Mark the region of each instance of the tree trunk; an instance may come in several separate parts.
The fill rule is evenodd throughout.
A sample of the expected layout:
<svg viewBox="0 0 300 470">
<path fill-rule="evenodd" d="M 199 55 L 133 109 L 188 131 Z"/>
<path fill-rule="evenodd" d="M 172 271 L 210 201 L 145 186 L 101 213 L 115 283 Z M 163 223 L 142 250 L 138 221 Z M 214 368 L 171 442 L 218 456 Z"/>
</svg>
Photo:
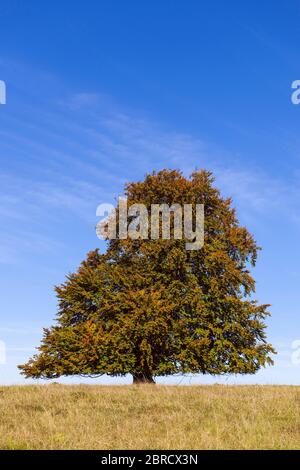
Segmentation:
<svg viewBox="0 0 300 470">
<path fill-rule="evenodd" d="M 155 384 L 155 382 L 153 378 L 150 374 L 142 373 L 135 373 L 137 374 L 133 374 L 133 384 Z"/>
</svg>

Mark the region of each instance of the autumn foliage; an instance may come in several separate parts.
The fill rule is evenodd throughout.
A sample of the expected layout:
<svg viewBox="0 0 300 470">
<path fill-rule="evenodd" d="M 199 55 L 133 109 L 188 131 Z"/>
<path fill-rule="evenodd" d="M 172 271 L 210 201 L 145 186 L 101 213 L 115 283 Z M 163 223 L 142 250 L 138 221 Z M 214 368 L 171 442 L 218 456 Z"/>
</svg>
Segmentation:
<svg viewBox="0 0 300 470">
<path fill-rule="evenodd" d="M 228 373 L 255 373 L 260 367 L 272 362 L 270 355 L 274 350 L 266 341 L 264 320 L 268 312 L 268 305 L 259 305 L 252 299 L 255 283 L 248 268 L 255 265 L 258 249 L 256 242 L 246 228 L 239 225 L 231 200 L 222 198 L 219 191 L 214 187 L 212 173 L 205 171 L 196 171 L 187 179 L 178 171 L 163 170 L 146 176 L 145 181 L 129 183 L 125 188 L 128 204 L 143 203 L 149 208 L 154 203 L 204 204 L 205 218 L 205 240 L 203 249 L 191 251 L 185 250 L 185 240 L 142 240 L 109 240 L 106 253 L 102 254 L 97 250 L 90 252 L 75 273 L 68 275 L 65 282 L 56 288 L 59 305 L 55 326 L 45 330 L 39 351 L 27 364 L 19 366 L 26 377 L 56 378 L 62 375 L 79 375 L 94 376 L 104 374 L 115 376 L 132 374 L 134 382 L 153 382 L 155 377 L 181 373 L 223 374 Z"/>
</svg>

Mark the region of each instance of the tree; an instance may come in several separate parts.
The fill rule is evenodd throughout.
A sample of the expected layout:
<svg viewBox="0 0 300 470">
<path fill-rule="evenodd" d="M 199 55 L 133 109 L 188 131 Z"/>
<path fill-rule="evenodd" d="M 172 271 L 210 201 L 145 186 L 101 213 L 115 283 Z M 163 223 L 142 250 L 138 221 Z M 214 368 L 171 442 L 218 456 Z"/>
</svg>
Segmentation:
<svg viewBox="0 0 300 470">
<path fill-rule="evenodd" d="M 256 284 L 249 271 L 249 265 L 254 266 L 259 248 L 247 229 L 239 225 L 231 199 L 223 199 L 213 184 L 214 180 L 211 173 L 203 170 L 194 172 L 189 179 L 176 170 L 163 170 L 157 173 L 148 174 L 144 181 L 127 184 L 125 190 L 129 206 L 137 202 L 145 204 L 148 209 L 154 203 L 204 204 L 205 222 L 205 243 L 201 250 L 186 251 L 185 240 L 170 239 L 145 240 L 119 239 L 109 240 L 106 253 L 102 254 L 97 250 L 90 252 L 75 273 L 68 275 L 66 281 L 56 288 L 59 305 L 55 326 L 45 330 L 39 352 L 25 364 L 18 367 L 26 377 L 56 378 L 62 375 L 77 375 L 94 376 L 104 374 L 115 376 L 132 374 L 134 383 L 144 382 L 153 383 L 154 377 L 182 373 L 225 374 L 230 373 L 253 374 L 262 366 L 273 363 L 270 354 L 275 352 L 266 340 L 264 319 L 268 314 L 268 305 L 259 305 L 251 298 Z"/>
</svg>

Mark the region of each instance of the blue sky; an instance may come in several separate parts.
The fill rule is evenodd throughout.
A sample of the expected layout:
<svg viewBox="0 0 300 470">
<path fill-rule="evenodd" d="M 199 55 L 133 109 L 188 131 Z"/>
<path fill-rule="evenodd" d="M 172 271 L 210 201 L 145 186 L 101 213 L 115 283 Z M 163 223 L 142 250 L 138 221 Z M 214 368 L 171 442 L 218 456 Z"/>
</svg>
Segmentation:
<svg viewBox="0 0 300 470">
<path fill-rule="evenodd" d="M 245 2 L 152 1 L 148 2 L 128 1 L 24 2 L 0 0 L 0 77 L 7 85 L 7 105 L 0 105 L 0 221 L 0 277 L 1 295 L 0 340 L 6 344 L 6 364 L 0 364 L 0 383 L 25 383 L 15 366 L 25 361 L 39 343 L 43 327 L 52 325 L 57 306 L 53 286 L 62 282 L 66 273 L 74 271 L 89 249 L 105 246 L 95 236 L 96 206 L 103 202 L 111 202 L 122 193 L 124 182 L 143 178 L 146 172 L 166 167 L 182 169 L 186 175 L 196 167 L 212 170 L 223 194 L 232 196 L 241 222 L 247 226 L 263 249 L 253 273 L 257 281 L 257 298 L 263 303 L 271 303 L 272 316 L 268 321 L 268 338 L 276 347 L 275 365 L 249 377 L 171 378 L 168 383 L 277 383 L 300 384 L 300 364 L 292 361 L 293 341 L 300 339 L 299 301 L 300 265 L 300 107 L 291 103 L 291 83 L 300 77 L 299 46 L 300 2 L 249 1 Z M 92 383 L 122 383 L 128 381 L 103 378 Z M 79 378 L 61 381 L 84 382 Z"/>
</svg>

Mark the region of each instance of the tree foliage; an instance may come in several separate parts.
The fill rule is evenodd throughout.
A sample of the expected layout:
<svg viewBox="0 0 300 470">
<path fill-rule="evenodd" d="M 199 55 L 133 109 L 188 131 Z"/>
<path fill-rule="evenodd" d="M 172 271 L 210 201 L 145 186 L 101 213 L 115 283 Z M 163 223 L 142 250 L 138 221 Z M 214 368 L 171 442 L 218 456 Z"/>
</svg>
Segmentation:
<svg viewBox="0 0 300 470">
<path fill-rule="evenodd" d="M 195 172 L 187 179 L 179 171 L 163 170 L 157 173 L 147 175 L 144 181 L 127 184 L 125 190 L 129 205 L 137 202 L 145 204 L 149 210 L 153 203 L 204 204 L 205 218 L 205 241 L 203 249 L 191 251 L 185 250 L 185 240 L 119 240 L 109 240 L 106 253 L 102 254 L 97 250 L 90 252 L 75 273 L 68 275 L 65 282 L 56 288 L 58 300 L 58 311 L 55 326 L 45 330 L 39 352 L 26 364 L 19 366 L 23 374 L 28 377 L 56 378 L 62 375 L 85 375 L 92 376 L 106 374 L 114 376 L 132 374 L 135 381 L 153 381 L 153 377 L 181 373 L 225 374 L 230 373 L 254 373 L 262 366 L 273 363 L 269 355 L 275 351 L 266 341 L 264 320 L 268 313 L 268 305 L 259 305 L 252 299 L 255 283 L 248 268 L 255 265 L 258 249 L 256 242 L 246 228 L 239 225 L 231 200 L 222 198 L 219 191 L 214 187 L 212 173 L 203 170 Z"/>
</svg>

